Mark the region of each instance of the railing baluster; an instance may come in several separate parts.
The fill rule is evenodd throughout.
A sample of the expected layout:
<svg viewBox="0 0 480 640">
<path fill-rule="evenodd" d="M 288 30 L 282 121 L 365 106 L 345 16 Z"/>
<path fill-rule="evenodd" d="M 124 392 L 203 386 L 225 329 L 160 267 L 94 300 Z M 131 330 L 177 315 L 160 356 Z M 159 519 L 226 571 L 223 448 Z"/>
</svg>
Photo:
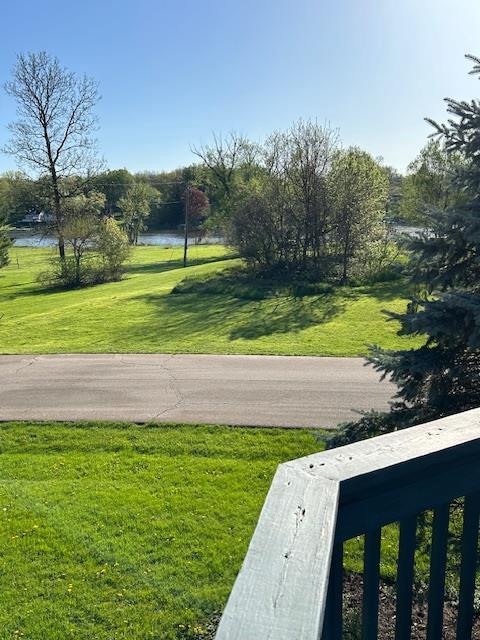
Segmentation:
<svg viewBox="0 0 480 640">
<path fill-rule="evenodd" d="M 430 573 L 428 597 L 428 613 L 427 640 L 437 640 L 442 637 L 445 584 L 445 579 L 447 556 L 447 548 L 450 508 L 449 503 L 435 509 L 432 526 L 432 541 L 430 563 Z"/>
<path fill-rule="evenodd" d="M 460 586 L 457 629 L 457 640 L 470 640 L 472 632 L 474 609 L 474 599 L 476 575 L 480 504 L 480 492 L 475 493 L 465 497 L 464 507 L 463 526 L 461 549 Z"/>
<path fill-rule="evenodd" d="M 326 614 L 323 629 L 322 640 L 341 640 L 343 631 L 343 543 L 336 543 L 333 549 L 327 598 Z"/>
<path fill-rule="evenodd" d="M 416 532 L 417 516 L 412 516 L 404 519 L 400 523 L 400 531 L 399 550 L 397 570 L 397 592 L 396 615 L 395 640 L 410 640 L 411 632 L 414 567 L 414 560 L 416 541 Z"/>
<path fill-rule="evenodd" d="M 381 532 L 381 528 L 365 534 L 364 563 L 363 598 L 362 621 L 362 640 L 376 640 L 378 632 L 378 616 L 379 594 Z"/>
</svg>

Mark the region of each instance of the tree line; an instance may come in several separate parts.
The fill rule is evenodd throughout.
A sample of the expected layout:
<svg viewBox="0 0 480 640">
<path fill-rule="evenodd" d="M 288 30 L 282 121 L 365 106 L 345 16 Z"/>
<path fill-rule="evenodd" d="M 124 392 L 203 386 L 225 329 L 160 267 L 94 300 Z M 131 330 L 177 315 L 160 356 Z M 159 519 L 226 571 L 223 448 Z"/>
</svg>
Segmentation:
<svg viewBox="0 0 480 640">
<path fill-rule="evenodd" d="M 71 199 L 104 196 L 100 213 L 120 220 L 130 243 L 135 243 L 143 229 L 177 227 L 185 222 L 185 187 L 200 190 L 205 197 L 190 226 L 200 234 L 212 229 L 225 233 L 244 257 L 265 267 L 312 268 L 318 271 L 337 261 L 344 281 L 348 280 L 349 271 L 363 271 L 372 258 L 358 249 L 371 243 L 377 247 L 385 247 L 385 230 L 380 224 L 380 210 L 391 219 L 424 224 L 429 208 L 449 205 L 448 183 L 451 173 L 459 159 L 448 154 L 440 144 L 431 142 L 410 166 L 407 176 L 403 176 L 357 149 L 341 151 L 337 131 L 309 122 L 298 122 L 287 131 L 274 133 L 261 145 L 234 134 L 214 137 L 212 145 L 192 149 L 199 162 L 173 171 L 132 174 L 126 169 L 102 170 L 95 139 L 96 119 L 93 111 L 99 99 L 98 86 L 94 80 L 65 69 L 56 58 L 41 52 L 18 56 L 11 80 L 4 85 L 7 92 L 17 103 L 18 119 L 9 125 L 11 138 L 4 150 L 16 158 L 25 171 L 9 172 L 0 178 L 0 217 L 3 223 L 17 224 L 29 213 L 46 212 L 58 241 L 60 259 L 65 259 L 66 213 Z"/>
<path fill-rule="evenodd" d="M 114 245 L 101 239 L 108 232 L 130 245 L 136 244 L 142 231 L 153 228 L 184 225 L 188 201 L 189 229 L 200 235 L 213 230 L 221 234 L 255 270 L 291 276 L 297 274 L 318 279 L 333 278 L 344 284 L 359 278 L 373 278 L 392 265 L 398 252 L 391 238 L 391 222 L 401 220 L 426 225 L 432 212 L 451 205 L 450 175 L 462 161 L 460 154 L 452 155 L 438 142 L 429 143 L 403 176 L 359 148 L 342 149 L 337 130 L 313 121 L 297 121 L 288 130 L 275 132 L 260 144 L 239 135 L 214 136 L 212 144 L 192 148 L 198 162 L 175 171 L 132 174 L 127 169 L 103 170 L 94 136 L 97 124 L 94 112 L 99 96 L 95 80 L 70 72 L 46 52 L 19 55 L 11 79 L 4 87 L 17 104 L 17 119 L 9 125 L 11 138 L 4 150 L 16 158 L 24 172 L 11 172 L 0 178 L 0 249 L 5 263 L 8 246 L 6 223 L 18 223 L 30 212 L 43 213 L 58 242 L 59 272 L 65 274 L 62 282 L 77 284 L 119 276 L 120 269 L 81 270 L 90 249 Z"/>
</svg>

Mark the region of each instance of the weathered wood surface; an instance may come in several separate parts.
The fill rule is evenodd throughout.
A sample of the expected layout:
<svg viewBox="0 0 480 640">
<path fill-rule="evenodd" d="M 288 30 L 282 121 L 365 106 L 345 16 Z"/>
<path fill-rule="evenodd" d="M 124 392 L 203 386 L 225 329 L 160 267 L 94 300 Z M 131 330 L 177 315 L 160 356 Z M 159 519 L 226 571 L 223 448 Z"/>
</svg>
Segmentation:
<svg viewBox="0 0 480 640">
<path fill-rule="evenodd" d="M 467 412 L 336 449 L 298 459 L 280 466 L 270 489 L 248 552 L 228 602 L 216 636 L 216 640 L 319 640 L 322 630 L 333 545 L 355 535 L 371 531 L 384 524 L 407 517 L 431 506 L 437 506 L 480 487 L 480 468 L 477 461 L 480 451 L 480 408 Z"/>
<path fill-rule="evenodd" d="M 373 530 L 388 523 L 400 520 L 412 513 L 435 507 L 473 491 L 479 486 L 480 430 L 480 410 L 476 409 L 418 426 L 303 458 L 296 461 L 305 469 L 318 476 L 340 482 L 340 492 L 336 534 L 336 540 L 344 540 Z"/>
<path fill-rule="evenodd" d="M 425 469 L 432 454 L 443 454 L 439 459 L 448 459 L 448 450 L 464 445 L 467 454 L 475 442 L 480 448 L 480 408 L 468 411 L 420 425 L 323 452 L 300 458 L 295 461 L 299 466 L 312 475 L 341 482 L 342 492 L 353 498 L 367 488 L 377 479 L 380 485 L 388 470 L 388 478 L 401 478 L 405 476 L 405 463 L 411 465 L 409 469 Z"/>
<path fill-rule="evenodd" d="M 295 640 L 319 638 L 328 585 L 330 562 L 333 544 L 338 497 L 338 483 L 318 478 L 299 469 L 295 462 L 279 466 L 268 495 L 242 568 L 235 584 L 216 636 L 216 640 Z"/>
<path fill-rule="evenodd" d="M 464 463 L 446 462 L 443 467 L 434 471 L 425 466 L 425 474 L 412 471 L 410 477 L 397 484 L 385 483 L 385 488 L 375 483 L 365 494 L 354 501 L 341 501 L 337 522 L 336 535 L 337 540 L 345 540 L 407 517 L 413 512 L 419 512 L 437 507 L 473 491 L 479 486 L 480 479 L 479 452 L 475 460 Z"/>
</svg>

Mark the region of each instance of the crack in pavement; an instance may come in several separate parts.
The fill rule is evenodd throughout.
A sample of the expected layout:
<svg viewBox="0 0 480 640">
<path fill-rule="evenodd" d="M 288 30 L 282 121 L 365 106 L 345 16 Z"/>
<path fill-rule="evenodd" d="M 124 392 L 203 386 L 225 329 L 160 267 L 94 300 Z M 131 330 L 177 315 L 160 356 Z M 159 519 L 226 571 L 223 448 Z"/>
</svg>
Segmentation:
<svg viewBox="0 0 480 640">
<path fill-rule="evenodd" d="M 36 356 L 32 358 L 25 364 L 23 364 L 14 371 L 14 375 L 18 375 L 21 371 L 29 367 L 34 364 L 34 362 L 38 360 L 38 356 Z"/>
<path fill-rule="evenodd" d="M 171 369 L 168 367 L 168 363 L 174 358 L 175 354 L 171 354 L 164 363 L 162 360 L 159 364 L 160 368 L 166 372 L 168 377 L 168 383 L 166 389 L 171 391 L 177 399 L 175 403 L 171 406 L 155 414 L 152 419 L 155 420 L 169 412 L 176 409 L 185 401 L 185 397 L 180 390 L 177 385 L 179 381 L 175 376 Z"/>
</svg>

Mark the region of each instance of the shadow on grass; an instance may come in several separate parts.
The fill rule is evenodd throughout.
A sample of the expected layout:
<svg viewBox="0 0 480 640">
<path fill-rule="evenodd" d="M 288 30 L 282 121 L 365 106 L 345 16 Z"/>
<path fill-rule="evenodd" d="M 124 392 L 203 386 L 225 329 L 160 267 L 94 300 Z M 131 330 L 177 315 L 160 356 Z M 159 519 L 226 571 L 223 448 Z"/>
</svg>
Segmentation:
<svg viewBox="0 0 480 640">
<path fill-rule="evenodd" d="M 129 264 L 126 268 L 126 276 L 128 279 L 128 274 L 147 273 L 162 273 L 183 268 L 183 262 L 180 258 L 173 260 L 167 260 L 156 263 L 151 263 Z M 187 268 L 210 263 L 227 261 L 235 259 L 237 256 L 225 255 L 226 256 L 210 257 L 200 257 L 189 259 L 187 264 Z"/>
<path fill-rule="evenodd" d="M 29 287 L 23 287 L 23 290 L 11 295 L 9 299 L 22 298 L 20 297 L 50 296 L 69 293 L 76 291 L 90 290 L 102 286 L 102 283 L 84 285 L 84 286 L 73 287 L 51 286 L 44 286 L 40 283 L 36 283 Z"/>
<path fill-rule="evenodd" d="M 230 332 L 230 340 L 240 339 L 253 340 L 263 336 L 270 336 L 274 334 L 295 333 L 315 325 L 321 324 L 330 320 L 339 313 L 344 305 L 332 296 L 325 295 L 314 299 L 280 297 L 269 307 L 265 308 L 259 307 L 256 313 L 252 313 L 250 319 Z"/>
<path fill-rule="evenodd" d="M 215 274 L 188 276 L 176 285 L 170 294 L 153 294 L 141 297 L 142 301 L 146 302 L 154 308 L 158 316 L 162 341 L 176 341 L 184 335 L 185 339 L 204 337 L 207 343 L 210 335 L 223 335 L 228 341 L 245 340 L 252 341 L 264 337 L 285 334 L 293 334 L 327 322 L 345 311 L 348 306 L 363 297 L 373 298 L 386 303 L 408 294 L 408 286 L 404 280 L 398 280 L 354 287 L 341 287 L 326 283 L 306 283 L 290 281 L 279 281 L 256 278 L 241 268 L 234 267 Z M 153 329 L 151 325 L 134 328 L 140 334 L 151 334 Z"/>
<path fill-rule="evenodd" d="M 20 285 L 9 285 L 12 286 L 21 286 L 22 290 L 12 294 L 5 294 L 1 299 L 8 300 L 21 297 L 42 296 L 49 296 L 69 292 L 91 289 L 95 289 L 104 285 L 127 280 L 134 274 L 159 274 L 183 268 L 183 260 L 168 260 L 156 263 L 138 264 L 127 265 L 123 277 L 119 280 L 103 283 L 94 283 L 86 285 L 80 287 L 44 286 L 39 282 L 31 282 L 30 286 Z M 224 257 L 208 257 L 189 260 L 187 268 L 215 262 L 226 261 L 234 258 L 228 255 Z"/>
<path fill-rule="evenodd" d="M 367 295 L 379 301 L 387 302 L 392 300 L 401 298 L 408 299 L 412 292 L 412 287 L 406 278 L 386 282 L 382 282 L 369 285 L 365 285 L 349 289 L 352 293 L 354 292 L 358 298 L 362 295 Z"/>
<path fill-rule="evenodd" d="M 217 274 L 209 274 L 205 277 L 188 277 L 181 282 L 167 295 L 151 295 L 141 298 L 156 309 L 160 320 L 162 337 L 167 340 L 178 340 L 179 336 L 192 337 L 204 336 L 207 342 L 209 335 L 218 334 L 223 335 L 232 342 L 239 339 L 253 341 L 259 338 L 281 334 L 296 333 L 327 322 L 344 312 L 349 305 L 365 296 L 385 303 L 408 295 L 408 285 L 403 279 L 356 287 L 336 287 L 323 283 L 298 287 L 298 283 L 283 283 L 251 279 L 241 270 L 233 269 Z M 297 291 L 304 292 L 297 296 Z"/>
<path fill-rule="evenodd" d="M 203 295 L 190 293 L 179 295 L 148 295 L 140 298 L 156 308 L 161 326 L 161 337 L 167 341 L 171 339 L 177 341 L 179 337 L 205 336 L 226 334 L 227 340 L 234 341 L 238 339 L 251 340 L 276 334 L 294 333 L 329 320 L 342 311 L 345 302 L 329 295 L 317 296 L 305 300 L 288 296 L 281 296 L 264 300 L 254 300 L 242 299 L 226 295 Z M 151 332 L 152 326 L 138 327 L 133 330 L 141 335 Z"/>
</svg>

